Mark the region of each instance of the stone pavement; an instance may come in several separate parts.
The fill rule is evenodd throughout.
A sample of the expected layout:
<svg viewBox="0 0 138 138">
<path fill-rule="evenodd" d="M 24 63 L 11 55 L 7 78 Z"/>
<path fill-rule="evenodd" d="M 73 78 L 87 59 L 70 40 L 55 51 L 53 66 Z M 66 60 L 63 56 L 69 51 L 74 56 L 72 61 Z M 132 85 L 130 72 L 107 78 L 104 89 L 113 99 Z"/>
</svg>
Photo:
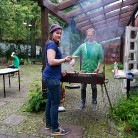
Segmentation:
<svg viewBox="0 0 138 138">
<path fill-rule="evenodd" d="M 38 135 L 38 136 L 31 135 L 27 135 L 22 133 L 17 133 L 8 131 L 0 130 L 0 138 L 34 138 L 47 137 L 51 136 L 51 130 L 45 130 L 45 128 L 43 124 L 42 127 L 41 125 L 37 131 Z M 64 122 L 60 122 L 60 123 L 65 130 L 66 128 L 69 132 L 69 134 L 65 136 L 61 136 L 64 138 L 81 138 L 85 129 L 86 128 L 82 125 L 79 125 L 67 122 L 66 123 Z M 17 125 L 21 123 L 22 121 L 26 119 L 26 117 L 25 116 L 21 116 L 14 114 L 12 114 L 12 115 L 8 117 L 8 118 L 3 121 L 4 124 L 11 125 Z"/>
</svg>

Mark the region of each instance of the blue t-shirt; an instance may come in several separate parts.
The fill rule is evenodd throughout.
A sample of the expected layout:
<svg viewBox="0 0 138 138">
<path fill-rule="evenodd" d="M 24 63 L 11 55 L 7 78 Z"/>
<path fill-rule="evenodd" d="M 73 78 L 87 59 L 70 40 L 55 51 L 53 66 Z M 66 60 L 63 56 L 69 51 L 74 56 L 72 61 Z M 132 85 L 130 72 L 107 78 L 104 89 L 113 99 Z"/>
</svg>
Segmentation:
<svg viewBox="0 0 138 138">
<path fill-rule="evenodd" d="M 43 71 L 42 76 L 43 77 L 50 79 L 61 79 L 61 65 L 62 64 L 53 66 L 49 65 L 47 57 L 47 51 L 48 49 L 52 49 L 55 50 L 56 53 L 55 58 L 56 59 L 61 59 L 62 57 L 61 51 L 59 49 L 57 45 L 54 41 L 49 40 L 46 44 L 45 47 L 44 51 L 45 57 L 46 66 L 45 67 Z"/>
</svg>

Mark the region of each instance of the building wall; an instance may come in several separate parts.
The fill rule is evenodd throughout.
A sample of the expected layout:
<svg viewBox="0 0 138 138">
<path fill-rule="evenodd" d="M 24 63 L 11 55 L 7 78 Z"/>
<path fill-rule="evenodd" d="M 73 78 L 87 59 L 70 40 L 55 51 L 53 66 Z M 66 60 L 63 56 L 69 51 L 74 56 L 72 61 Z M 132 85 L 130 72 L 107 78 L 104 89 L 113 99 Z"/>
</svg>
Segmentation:
<svg viewBox="0 0 138 138">
<path fill-rule="evenodd" d="M 14 45 L 12 46 L 16 47 L 16 44 L 12 43 L 5 43 L 7 44 L 3 43 L 0 43 L 0 48 L 4 49 L 2 50 L 6 50 L 11 46 L 9 45 Z M 27 47 L 27 45 L 20 44 L 20 47 L 22 52 L 26 51 Z M 39 55 L 40 53 L 41 47 L 40 46 L 36 46 L 36 55 Z M 32 46 L 28 45 L 28 55 L 31 56 L 31 47 Z"/>
<path fill-rule="evenodd" d="M 107 64 L 111 64 L 115 62 L 115 61 L 118 62 L 120 61 L 120 40 L 117 40 L 119 41 L 109 43 L 107 44 L 102 44 L 103 50 L 103 63 Z"/>
</svg>

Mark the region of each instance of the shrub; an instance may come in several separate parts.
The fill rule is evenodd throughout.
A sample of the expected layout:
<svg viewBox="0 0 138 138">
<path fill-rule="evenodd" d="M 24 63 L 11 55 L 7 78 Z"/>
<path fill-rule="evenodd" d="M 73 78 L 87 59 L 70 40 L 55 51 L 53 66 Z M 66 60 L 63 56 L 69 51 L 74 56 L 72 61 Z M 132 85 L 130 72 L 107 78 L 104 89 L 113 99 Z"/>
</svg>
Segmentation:
<svg viewBox="0 0 138 138">
<path fill-rule="evenodd" d="M 113 118 L 119 125 L 120 123 L 123 128 L 123 130 L 125 133 L 134 134 L 137 136 L 138 136 L 138 90 L 134 91 L 136 92 L 130 92 L 130 97 L 131 98 L 127 99 L 123 96 L 114 104 L 113 108 L 109 113 L 112 118 Z"/>
<path fill-rule="evenodd" d="M 23 111 L 32 112 L 44 111 L 46 100 L 43 96 L 42 90 L 39 83 L 37 83 L 41 80 L 38 78 L 36 78 L 30 85 L 31 87 L 28 92 L 28 95 L 29 99 L 23 106 Z"/>
</svg>

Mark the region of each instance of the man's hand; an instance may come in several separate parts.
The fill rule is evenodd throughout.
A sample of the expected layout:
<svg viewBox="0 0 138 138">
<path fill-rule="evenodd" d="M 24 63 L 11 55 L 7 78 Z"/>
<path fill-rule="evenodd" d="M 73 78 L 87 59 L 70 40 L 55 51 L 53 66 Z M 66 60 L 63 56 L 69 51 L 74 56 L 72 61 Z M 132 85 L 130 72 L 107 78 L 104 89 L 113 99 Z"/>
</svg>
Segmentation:
<svg viewBox="0 0 138 138">
<path fill-rule="evenodd" d="M 11 56 L 12 58 L 15 54 L 15 52 L 12 52 Z"/>
<path fill-rule="evenodd" d="M 99 71 L 99 69 L 95 69 L 94 72 L 94 73 L 98 73 Z"/>
<path fill-rule="evenodd" d="M 74 66 L 75 64 L 75 59 L 72 59 L 70 63 L 71 66 Z"/>
</svg>

